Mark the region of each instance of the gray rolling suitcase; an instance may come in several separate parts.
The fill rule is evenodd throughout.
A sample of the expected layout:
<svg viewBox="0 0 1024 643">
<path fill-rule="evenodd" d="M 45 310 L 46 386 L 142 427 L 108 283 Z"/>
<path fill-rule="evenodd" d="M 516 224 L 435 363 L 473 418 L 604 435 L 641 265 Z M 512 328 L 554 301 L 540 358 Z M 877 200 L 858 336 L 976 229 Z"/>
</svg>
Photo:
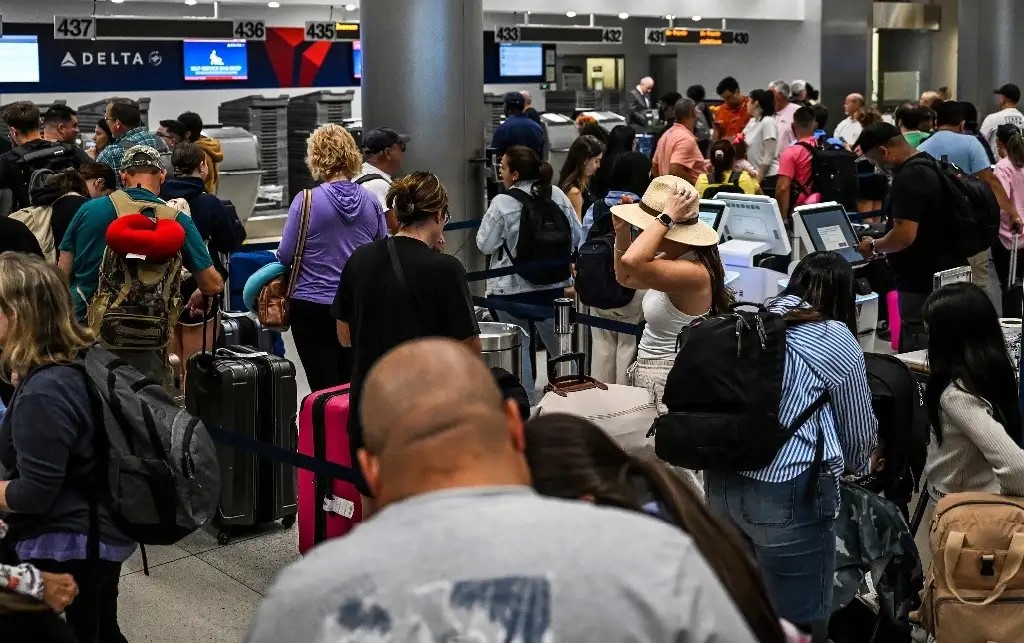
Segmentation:
<svg viewBox="0 0 1024 643">
<path fill-rule="evenodd" d="M 297 406 L 297 394 L 294 364 L 285 359 L 244 346 L 231 346 L 197 354 L 188 363 L 189 385 L 186 392 L 186 407 L 210 427 L 289 450 L 297 450 L 297 432 L 294 422 Z M 223 545 L 229 541 L 232 528 L 256 525 L 280 520 L 286 528 L 296 521 L 297 503 L 296 471 L 293 466 L 274 462 L 224 444 L 217 444 L 222 476 L 221 501 L 215 521 L 219 531 L 217 538 Z"/>
</svg>

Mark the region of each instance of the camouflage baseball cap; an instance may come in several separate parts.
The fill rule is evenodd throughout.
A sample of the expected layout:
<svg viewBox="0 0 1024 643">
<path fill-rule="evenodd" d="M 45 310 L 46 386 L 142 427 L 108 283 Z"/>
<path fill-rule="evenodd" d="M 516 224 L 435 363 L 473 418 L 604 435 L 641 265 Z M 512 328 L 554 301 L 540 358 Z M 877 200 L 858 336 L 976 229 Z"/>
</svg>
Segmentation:
<svg viewBox="0 0 1024 643">
<path fill-rule="evenodd" d="M 144 145 L 137 145 L 128 149 L 125 153 L 122 164 L 121 169 L 124 170 L 135 167 L 154 167 L 160 169 L 164 167 L 160 153 L 152 147 Z"/>
</svg>

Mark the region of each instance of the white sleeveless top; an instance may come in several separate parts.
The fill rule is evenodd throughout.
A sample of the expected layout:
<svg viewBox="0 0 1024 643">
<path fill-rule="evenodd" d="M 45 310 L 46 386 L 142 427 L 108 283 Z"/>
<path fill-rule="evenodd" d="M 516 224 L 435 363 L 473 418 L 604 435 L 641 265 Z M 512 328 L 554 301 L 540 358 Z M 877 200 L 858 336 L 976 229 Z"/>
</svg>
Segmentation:
<svg viewBox="0 0 1024 643">
<path fill-rule="evenodd" d="M 672 303 L 667 293 L 649 289 L 644 296 L 642 304 L 644 317 L 646 323 L 638 350 L 638 359 L 674 359 L 676 355 L 676 341 L 681 330 L 700 317 L 681 312 Z"/>
</svg>

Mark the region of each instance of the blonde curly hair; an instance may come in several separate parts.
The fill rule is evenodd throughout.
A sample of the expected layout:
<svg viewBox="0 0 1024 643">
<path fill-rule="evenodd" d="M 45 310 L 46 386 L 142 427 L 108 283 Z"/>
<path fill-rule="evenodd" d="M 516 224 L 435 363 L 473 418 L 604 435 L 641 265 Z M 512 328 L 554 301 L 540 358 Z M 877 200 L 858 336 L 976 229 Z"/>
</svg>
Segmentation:
<svg viewBox="0 0 1024 643">
<path fill-rule="evenodd" d="M 306 163 L 314 180 L 325 180 L 340 174 L 350 179 L 360 173 L 362 165 L 362 156 L 358 146 L 350 133 L 338 124 L 324 124 L 313 131 L 307 141 Z"/>
</svg>

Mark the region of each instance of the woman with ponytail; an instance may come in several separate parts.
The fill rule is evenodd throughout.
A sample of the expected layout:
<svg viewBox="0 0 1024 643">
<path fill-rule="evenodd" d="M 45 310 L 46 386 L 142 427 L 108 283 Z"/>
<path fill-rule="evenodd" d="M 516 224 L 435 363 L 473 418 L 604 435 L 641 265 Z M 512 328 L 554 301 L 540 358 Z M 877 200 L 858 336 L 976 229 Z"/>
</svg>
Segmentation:
<svg viewBox="0 0 1024 643">
<path fill-rule="evenodd" d="M 1005 124 L 997 127 L 997 149 L 1000 159 L 995 166 L 994 172 L 1003 186 L 1008 196 L 1019 212 L 1024 212 L 1024 135 L 1019 127 L 1011 124 Z M 1001 210 L 999 237 L 992 249 L 994 263 L 1003 291 L 1009 288 L 1009 261 L 1013 240 L 1010 216 L 1005 210 Z M 1017 267 L 1018 278 L 1024 275 L 1024 261 L 1020 261 Z M 1007 316 L 1016 317 L 1022 313 L 1018 311 L 1004 311 Z M 1024 235 L 1018 239 L 1018 248 L 1024 247 Z"/>
<path fill-rule="evenodd" d="M 597 426 L 585 419 L 563 414 L 548 414 L 532 419 L 525 427 L 525 454 L 535 490 L 542 495 L 570 500 L 580 500 L 647 514 L 670 523 L 688 534 L 745 618 L 756 639 L 762 643 L 787 641 L 786 636 L 769 598 L 757 566 L 737 532 L 714 517 L 691 487 L 663 462 L 629 455 Z"/>
<path fill-rule="evenodd" d="M 443 244 L 443 229 L 450 219 L 448 194 L 437 176 L 428 172 L 415 172 L 392 183 L 386 197 L 387 207 L 395 213 L 400 226 L 395 235 L 357 248 L 345 266 L 333 306 L 339 343 L 353 350 L 351 408 L 358 408 L 363 379 L 378 359 L 393 348 L 409 340 L 433 336 L 463 341 L 472 350 L 480 354 L 479 329 L 474 312 L 465 269 L 456 258 L 437 251 Z M 348 425 L 353 464 L 359 461 L 356 455 L 363 442 L 359 413 L 350 413 Z M 358 486 L 365 497 L 371 495 L 363 480 Z"/>
<path fill-rule="evenodd" d="M 712 167 L 712 171 L 701 175 L 694 186 L 702 198 L 712 199 L 720 192 L 741 192 L 747 194 L 756 194 L 759 190 L 759 186 L 749 174 L 734 169 L 736 159 L 735 150 L 732 143 L 727 140 L 719 140 L 712 145 L 709 152 Z"/>
<path fill-rule="evenodd" d="M 500 175 L 506 191 L 494 198 L 484 215 L 476 237 L 477 246 L 483 254 L 490 255 L 490 269 L 511 268 L 519 251 L 520 223 L 525 205 L 529 203 L 535 213 L 549 213 L 554 206 L 567 218 L 571 235 L 571 245 L 565 247 L 565 269 L 526 271 L 488 279 L 486 286 L 486 296 L 495 302 L 509 304 L 508 310 L 498 309 L 497 314 L 500 321 L 517 325 L 525 329 L 534 324 L 549 355 L 556 355 L 558 346 L 552 317 L 533 313 L 538 308 L 552 310 L 555 299 L 565 296 L 565 289 L 572 284 L 568 268 L 572 253 L 582 242 L 582 225 L 570 201 L 561 189 L 552 185 L 553 167 L 541 160 L 532 149 L 522 146 L 513 146 L 501 158 Z M 535 390 L 535 376 L 531 368 L 529 342 L 522 342 L 523 383 L 532 402 L 540 401 Z M 537 273 L 558 273 L 563 277 L 552 282 Z M 530 308 L 516 311 L 517 305 Z"/>
</svg>

